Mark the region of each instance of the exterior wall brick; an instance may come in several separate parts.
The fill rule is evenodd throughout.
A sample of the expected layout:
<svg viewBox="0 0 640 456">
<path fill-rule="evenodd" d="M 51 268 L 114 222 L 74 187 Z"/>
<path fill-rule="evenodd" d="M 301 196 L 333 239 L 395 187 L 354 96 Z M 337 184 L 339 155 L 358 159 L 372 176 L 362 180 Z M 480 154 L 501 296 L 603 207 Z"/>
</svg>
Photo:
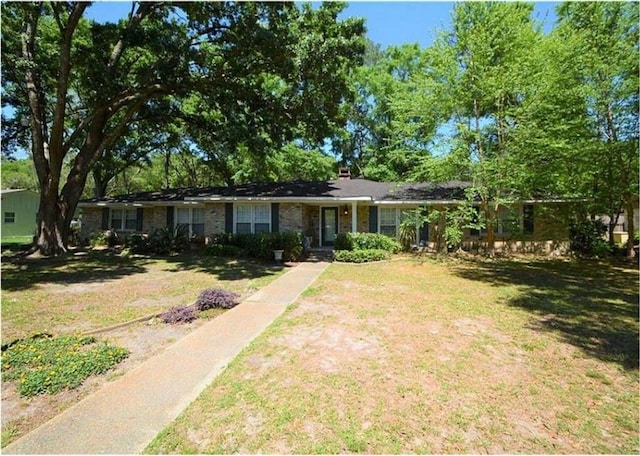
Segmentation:
<svg viewBox="0 0 640 456">
<path fill-rule="evenodd" d="M 149 207 L 143 209 L 143 232 L 149 234 L 153 233 L 157 229 L 162 228 L 166 226 L 166 219 L 167 207 Z"/>
<path fill-rule="evenodd" d="M 102 208 L 82 208 L 80 239 L 85 239 L 89 238 L 92 234 L 96 232 L 101 231 L 102 227 Z"/>
<path fill-rule="evenodd" d="M 303 220 L 303 205 L 299 203 L 281 203 L 279 206 L 279 232 L 290 231 L 304 233 L 305 228 Z"/>
<path fill-rule="evenodd" d="M 357 228 L 358 232 L 369 232 L 369 206 L 359 205 L 358 204 L 357 223 Z"/>
<path fill-rule="evenodd" d="M 205 236 L 209 236 L 225 233 L 225 203 L 211 203 L 205 205 Z"/>
</svg>

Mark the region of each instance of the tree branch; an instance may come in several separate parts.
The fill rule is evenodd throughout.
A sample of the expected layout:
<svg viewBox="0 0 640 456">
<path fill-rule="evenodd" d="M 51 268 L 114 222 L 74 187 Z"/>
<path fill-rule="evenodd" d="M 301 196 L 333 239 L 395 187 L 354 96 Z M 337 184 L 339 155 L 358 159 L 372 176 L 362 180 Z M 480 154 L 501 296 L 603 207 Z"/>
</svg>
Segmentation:
<svg viewBox="0 0 640 456">
<path fill-rule="evenodd" d="M 68 87 L 71 68 L 71 52 L 73 37 L 77 26 L 80 20 L 89 4 L 84 2 L 76 3 L 76 4 L 66 24 L 61 32 L 60 57 L 60 67 L 57 82 L 57 86 L 56 101 L 51 138 L 51 146 L 60 152 L 52 157 L 56 161 L 55 165 L 58 166 L 64 157 L 63 138 Z"/>
</svg>

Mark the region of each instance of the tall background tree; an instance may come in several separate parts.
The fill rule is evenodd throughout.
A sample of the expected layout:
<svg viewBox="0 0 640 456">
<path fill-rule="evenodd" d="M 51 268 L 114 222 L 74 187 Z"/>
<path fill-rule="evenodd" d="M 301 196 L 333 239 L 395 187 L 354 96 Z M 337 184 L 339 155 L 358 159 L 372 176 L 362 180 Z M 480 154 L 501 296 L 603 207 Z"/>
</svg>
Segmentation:
<svg viewBox="0 0 640 456">
<path fill-rule="evenodd" d="M 583 152 L 588 158 L 588 167 L 584 177 L 588 187 L 586 193 L 595 203 L 594 209 L 609 216 L 609 240 L 613 245 L 613 231 L 622 210 L 626 209 L 629 240 L 627 246 L 628 255 L 633 256 L 634 223 L 634 208 L 638 201 L 639 101 L 639 9 L 637 4 L 621 2 L 591 2 L 579 3 L 567 2 L 558 7 L 559 23 L 556 33 L 563 39 L 573 44 L 572 55 L 581 56 L 573 60 L 580 73 L 580 86 L 583 96 L 583 115 L 587 116 L 591 130 L 589 143 L 584 144 Z"/>
<path fill-rule="evenodd" d="M 3 29 L 2 64 L 3 91 L 13 100 L 17 109 L 28 113 L 30 119 L 31 153 L 37 174 L 41 198 L 37 221 L 36 247 L 42 254 L 49 255 L 65 252 L 69 225 L 90 173 L 108 150 L 113 151 L 139 114 L 151 101 L 173 96 L 181 98 L 198 94 L 215 98 L 222 94 L 255 103 L 246 105 L 246 127 L 257 135 L 246 135 L 251 147 L 258 151 L 268 125 L 292 125 L 291 129 L 301 129 L 317 140 L 333 122 L 347 93 L 346 86 L 338 80 L 350 66 L 358 65 L 363 48 L 363 25 L 361 20 L 336 21 L 343 4 L 322 5 L 319 9 L 287 3 L 257 3 L 201 2 L 188 3 L 134 2 L 129 15 L 117 24 L 99 24 L 84 17 L 90 3 L 74 2 L 14 3 L 5 1 L 2 5 Z M 263 110 L 278 117 L 265 118 L 251 112 L 267 89 L 271 85 L 274 98 L 282 89 L 292 103 L 271 112 L 268 105 Z M 63 175 L 64 161 L 69 161 L 69 174 Z M 290 133 L 272 132 L 278 140 Z M 336 74 L 335 79 L 326 80 L 326 74 Z"/>
</svg>

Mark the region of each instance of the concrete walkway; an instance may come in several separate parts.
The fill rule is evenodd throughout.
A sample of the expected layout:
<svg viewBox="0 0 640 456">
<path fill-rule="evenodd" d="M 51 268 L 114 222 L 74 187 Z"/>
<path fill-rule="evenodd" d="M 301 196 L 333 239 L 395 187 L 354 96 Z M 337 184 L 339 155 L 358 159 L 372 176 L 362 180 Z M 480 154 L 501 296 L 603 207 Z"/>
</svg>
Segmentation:
<svg viewBox="0 0 640 456">
<path fill-rule="evenodd" d="M 139 453 L 196 398 L 227 365 L 244 348 L 279 316 L 328 266 L 327 262 L 301 263 L 235 307 L 190 333 L 162 352 L 62 413 L 38 428 L 2 449 L 3 454 L 128 454 Z"/>
</svg>

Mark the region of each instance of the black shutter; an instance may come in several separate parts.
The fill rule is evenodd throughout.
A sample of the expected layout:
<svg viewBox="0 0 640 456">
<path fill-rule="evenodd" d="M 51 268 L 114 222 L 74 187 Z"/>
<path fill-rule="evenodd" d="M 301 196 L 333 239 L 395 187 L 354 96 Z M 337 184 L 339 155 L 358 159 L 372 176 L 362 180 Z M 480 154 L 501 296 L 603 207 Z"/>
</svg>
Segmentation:
<svg viewBox="0 0 640 456">
<path fill-rule="evenodd" d="M 523 234 L 529 235 L 534 233 L 534 204 L 525 204 L 523 207 Z"/>
<path fill-rule="evenodd" d="M 173 228 L 174 224 L 174 207 L 172 206 L 167 206 L 166 221 L 166 226 L 170 228 Z"/>
<path fill-rule="evenodd" d="M 480 210 L 479 207 L 473 207 L 475 215 L 471 218 L 473 223 L 477 223 L 479 219 L 479 214 Z M 479 229 L 471 228 L 470 231 L 470 235 L 474 236 L 478 236 L 480 233 Z"/>
<path fill-rule="evenodd" d="M 136 231 L 141 232 L 143 231 L 143 208 L 137 208 L 136 213 Z"/>
<path fill-rule="evenodd" d="M 226 203 L 225 206 L 225 233 L 233 233 L 233 203 Z"/>
<path fill-rule="evenodd" d="M 271 206 L 271 232 L 275 233 L 279 232 L 279 203 L 272 203 Z"/>
<path fill-rule="evenodd" d="M 102 222 L 101 226 L 102 230 L 106 230 L 109 229 L 109 216 L 110 212 L 109 208 L 104 207 L 106 208 L 102 208 Z"/>
<path fill-rule="evenodd" d="M 369 209 L 369 231 L 370 233 L 374 233 L 378 232 L 378 207 L 376 206 L 370 206 Z"/>
<path fill-rule="evenodd" d="M 428 222 L 424 221 L 422 226 L 420 228 L 419 237 L 419 241 L 424 241 L 425 243 L 428 242 L 429 225 Z M 426 217 L 428 214 L 428 208 L 424 207 L 422 208 L 421 209 L 421 214 Z"/>
</svg>

